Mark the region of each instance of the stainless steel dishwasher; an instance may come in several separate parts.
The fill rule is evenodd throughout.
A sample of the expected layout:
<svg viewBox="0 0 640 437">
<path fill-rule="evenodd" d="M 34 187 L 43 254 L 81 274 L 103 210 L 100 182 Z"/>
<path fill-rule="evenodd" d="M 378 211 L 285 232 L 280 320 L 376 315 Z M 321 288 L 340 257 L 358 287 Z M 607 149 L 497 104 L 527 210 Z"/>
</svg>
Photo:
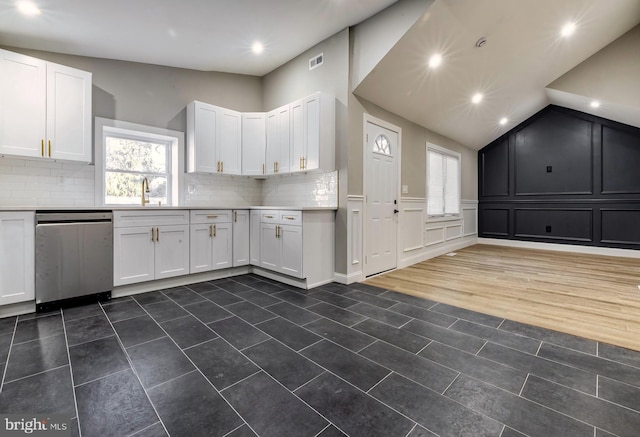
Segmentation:
<svg viewBox="0 0 640 437">
<path fill-rule="evenodd" d="M 97 298 L 109 298 L 113 285 L 113 239 L 112 212 L 78 212 L 74 211 L 36 212 L 36 252 L 35 259 L 36 273 L 35 284 L 36 310 L 40 311 L 59 306 L 66 306 L 77 300 L 87 300 Z"/>
</svg>

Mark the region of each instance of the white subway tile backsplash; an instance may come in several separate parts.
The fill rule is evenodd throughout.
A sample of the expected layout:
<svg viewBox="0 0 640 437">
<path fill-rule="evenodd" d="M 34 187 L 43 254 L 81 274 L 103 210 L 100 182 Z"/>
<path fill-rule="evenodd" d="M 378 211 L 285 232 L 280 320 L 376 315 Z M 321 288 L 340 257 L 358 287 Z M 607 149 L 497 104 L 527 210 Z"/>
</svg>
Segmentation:
<svg viewBox="0 0 640 437">
<path fill-rule="evenodd" d="M 256 205 L 292 206 L 337 206 L 338 172 L 270 176 L 267 180 L 256 179 L 251 177 L 208 174 L 184 174 L 184 206 L 214 206 L 244 207 Z M 46 160 L 29 160 L 14 158 L 0 157 L 0 206 L 95 206 L 95 169 L 94 165 L 55 162 Z"/>
</svg>

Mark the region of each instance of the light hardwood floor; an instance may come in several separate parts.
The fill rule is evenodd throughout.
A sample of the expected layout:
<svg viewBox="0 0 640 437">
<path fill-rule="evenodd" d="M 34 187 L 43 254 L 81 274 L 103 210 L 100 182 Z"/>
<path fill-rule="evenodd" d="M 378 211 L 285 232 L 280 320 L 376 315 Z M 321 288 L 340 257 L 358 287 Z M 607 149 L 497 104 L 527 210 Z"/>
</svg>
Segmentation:
<svg viewBox="0 0 640 437">
<path fill-rule="evenodd" d="M 445 255 L 367 280 L 369 284 L 516 321 L 551 329 L 640 351 L 640 259 L 599 256 L 550 251 L 510 248 L 486 245 L 475 245 L 458 251 L 456 256 Z"/>
</svg>

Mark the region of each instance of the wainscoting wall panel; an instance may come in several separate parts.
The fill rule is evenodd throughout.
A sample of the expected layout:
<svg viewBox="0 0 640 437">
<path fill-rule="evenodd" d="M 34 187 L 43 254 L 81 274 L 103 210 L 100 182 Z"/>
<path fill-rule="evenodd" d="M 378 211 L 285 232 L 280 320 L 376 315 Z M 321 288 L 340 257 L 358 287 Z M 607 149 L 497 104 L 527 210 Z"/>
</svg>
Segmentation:
<svg viewBox="0 0 640 437">
<path fill-rule="evenodd" d="M 479 237 L 630 249 L 640 249 L 640 133 L 640 129 L 569 109 L 550 105 L 532 117 L 479 151 L 478 162 L 479 184 L 478 227 Z"/>
</svg>

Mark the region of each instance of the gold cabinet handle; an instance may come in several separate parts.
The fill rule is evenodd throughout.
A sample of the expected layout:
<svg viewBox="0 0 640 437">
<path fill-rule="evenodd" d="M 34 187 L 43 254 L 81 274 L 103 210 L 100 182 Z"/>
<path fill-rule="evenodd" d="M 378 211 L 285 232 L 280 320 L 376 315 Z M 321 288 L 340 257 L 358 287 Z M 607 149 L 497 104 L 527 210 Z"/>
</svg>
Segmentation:
<svg viewBox="0 0 640 437">
<path fill-rule="evenodd" d="M 43 157 L 45 156 L 44 151 L 44 139 L 42 139 L 41 142 L 41 156 Z"/>
<path fill-rule="evenodd" d="M 278 235 L 278 226 L 276 226 L 275 229 L 275 236 L 276 238 L 280 237 Z"/>
<path fill-rule="evenodd" d="M 211 238 L 213 236 L 212 233 L 212 225 L 209 225 L 209 237 Z"/>
<path fill-rule="evenodd" d="M 305 168 L 303 166 L 303 157 L 300 157 L 299 162 L 299 168 L 301 169 Z"/>
<path fill-rule="evenodd" d="M 225 162 L 221 161 L 221 172 L 224 173 L 224 163 Z"/>
<path fill-rule="evenodd" d="M 276 167 L 276 173 L 280 172 L 279 171 L 279 162 L 276 161 L 275 165 Z"/>
<path fill-rule="evenodd" d="M 263 217 L 271 219 L 275 217 L 272 215 L 266 215 Z"/>
<path fill-rule="evenodd" d="M 234 222 L 237 222 L 237 211 L 234 211 Z"/>
<path fill-rule="evenodd" d="M 154 228 L 152 228 L 151 231 L 151 241 L 153 242 L 155 241 L 154 234 Z"/>
<path fill-rule="evenodd" d="M 51 157 L 51 142 L 49 139 L 48 144 L 48 156 Z"/>
<path fill-rule="evenodd" d="M 159 242 L 159 228 L 156 228 L 156 241 Z"/>
<path fill-rule="evenodd" d="M 284 216 L 285 219 L 290 220 L 295 220 L 295 217 L 291 216 Z"/>
<path fill-rule="evenodd" d="M 215 219 L 219 217 L 218 215 L 207 215 L 207 218 L 210 219 Z"/>
<path fill-rule="evenodd" d="M 276 164 L 274 161 L 273 166 L 273 172 L 275 173 L 277 172 L 276 168 Z"/>
<path fill-rule="evenodd" d="M 216 226 L 214 223 L 213 228 L 213 236 L 215 239 L 216 235 Z"/>
<path fill-rule="evenodd" d="M 265 165 L 263 162 L 262 167 L 262 174 L 265 174 Z"/>
<path fill-rule="evenodd" d="M 305 169 L 306 169 L 307 165 L 306 158 L 304 157 L 302 157 L 302 168 Z"/>
</svg>

